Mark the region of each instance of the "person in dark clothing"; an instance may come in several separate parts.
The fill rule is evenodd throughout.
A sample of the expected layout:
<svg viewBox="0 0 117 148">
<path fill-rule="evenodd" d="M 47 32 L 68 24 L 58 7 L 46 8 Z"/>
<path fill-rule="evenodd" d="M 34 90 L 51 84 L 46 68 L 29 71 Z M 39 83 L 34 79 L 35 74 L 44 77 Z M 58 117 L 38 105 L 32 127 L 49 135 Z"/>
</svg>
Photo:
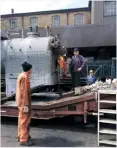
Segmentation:
<svg viewBox="0 0 117 148">
<path fill-rule="evenodd" d="M 79 54 L 79 50 L 80 49 L 76 48 L 74 50 L 74 55 L 71 60 L 70 65 L 70 69 L 72 77 L 72 86 L 74 91 L 74 88 L 80 85 L 80 79 L 83 68 L 85 65 L 85 60 L 83 56 Z"/>
</svg>

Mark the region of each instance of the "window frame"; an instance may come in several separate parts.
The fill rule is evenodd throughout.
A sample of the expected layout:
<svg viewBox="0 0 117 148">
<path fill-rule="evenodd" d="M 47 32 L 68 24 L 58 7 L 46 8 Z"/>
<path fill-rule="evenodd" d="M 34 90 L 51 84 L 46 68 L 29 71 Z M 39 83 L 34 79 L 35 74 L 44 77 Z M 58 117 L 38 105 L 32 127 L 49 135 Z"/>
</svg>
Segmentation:
<svg viewBox="0 0 117 148">
<path fill-rule="evenodd" d="M 82 13 L 77 13 L 75 14 L 74 15 L 74 26 L 80 26 L 84 25 L 84 14 Z M 76 17 L 77 16 L 80 15 L 82 15 L 82 24 L 75 23 L 78 22 L 78 18 L 77 20 L 75 19 Z"/>
<path fill-rule="evenodd" d="M 35 28 L 37 25 L 38 27 L 38 17 L 34 16 L 31 16 L 29 21 L 30 27 Z M 35 20 L 37 21 L 35 24 L 35 26 L 33 20 L 31 23 L 31 19 L 32 19 L 36 18 Z M 32 24 L 33 21 L 33 26 Z"/>
<path fill-rule="evenodd" d="M 16 29 L 17 27 L 17 18 L 13 18 L 9 19 L 9 29 Z M 12 24 L 15 22 L 15 25 Z M 13 27 L 14 26 L 16 27 Z"/>
<path fill-rule="evenodd" d="M 59 27 L 60 26 L 60 15 L 54 15 L 51 17 L 51 24 L 52 24 L 52 27 Z M 56 22 L 55 19 L 57 16 L 59 19 L 58 20 L 59 22 L 57 23 Z M 57 24 L 57 25 L 56 24 Z"/>
<path fill-rule="evenodd" d="M 104 17 L 111 17 L 111 16 L 116 16 L 116 1 L 104 1 L 104 3 L 103 3 L 103 15 Z M 115 14 L 105 14 L 105 7 L 107 7 L 105 6 L 105 3 L 108 3 L 108 2 L 115 2 Z M 107 9 L 107 8 L 106 8 Z M 111 8 L 112 9 L 112 8 Z M 106 11 L 107 11 L 107 10 Z"/>
</svg>

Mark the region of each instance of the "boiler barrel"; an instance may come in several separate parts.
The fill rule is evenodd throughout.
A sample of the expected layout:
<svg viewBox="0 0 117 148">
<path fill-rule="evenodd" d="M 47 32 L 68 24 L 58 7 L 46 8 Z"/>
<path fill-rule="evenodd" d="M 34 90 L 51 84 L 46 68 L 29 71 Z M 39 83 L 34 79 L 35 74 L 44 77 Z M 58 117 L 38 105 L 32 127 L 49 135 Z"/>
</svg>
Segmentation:
<svg viewBox="0 0 117 148">
<path fill-rule="evenodd" d="M 6 94 L 7 96 L 11 96 L 16 90 L 16 81 L 17 77 L 22 70 L 22 68 L 21 64 L 26 61 L 27 62 L 31 64 L 32 64 L 31 86 L 31 87 L 42 86 L 42 85 L 46 86 L 50 85 L 49 86 L 57 84 L 57 74 L 55 73 L 56 69 L 56 66 L 55 57 L 49 43 L 50 43 L 51 38 L 49 37 L 42 37 L 44 38 L 39 37 L 31 36 L 24 39 L 22 38 L 21 40 L 20 38 L 16 39 L 8 40 L 3 42 L 3 55 L 2 60 L 5 61 L 5 70 L 6 76 L 5 74 L 6 84 Z M 5 54 L 6 52 L 6 56 Z"/>
</svg>

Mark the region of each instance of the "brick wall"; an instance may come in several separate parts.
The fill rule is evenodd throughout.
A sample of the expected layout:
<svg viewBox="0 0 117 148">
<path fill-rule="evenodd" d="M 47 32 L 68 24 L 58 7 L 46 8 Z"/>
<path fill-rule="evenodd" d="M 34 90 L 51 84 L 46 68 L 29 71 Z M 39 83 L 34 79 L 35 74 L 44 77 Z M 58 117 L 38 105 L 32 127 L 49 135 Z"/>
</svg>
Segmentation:
<svg viewBox="0 0 117 148">
<path fill-rule="evenodd" d="M 74 25 L 74 14 L 80 13 L 84 14 L 84 24 L 89 24 L 91 23 L 91 19 L 90 12 L 88 11 L 84 12 L 86 11 L 81 11 L 83 12 L 68 13 L 68 15 L 67 17 L 67 13 L 63 13 L 51 14 L 37 15 L 23 16 L 24 22 L 24 29 L 27 29 L 30 25 L 30 17 L 38 17 L 38 26 L 40 27 L 44 27 L 48 25 L 51 25 L 52 23 L 52 16 L 57 15 L 61 16 L 60 17 L 60 26 L 73 25 Z M 3 30 L 10 29 L 8 28 L 9 26 L 9 20 L 12 18 L 2 18 L 1 21 L 2 22 L 1 27 Z M 22 17 L 18 17 L 20 16 L 16 17 L 13 17 L 17 19 L 17 27 L 16 29 L 22 28 Z M 68 21 L 67 19 L 68 18 Z"/>
<path fill-rule="evenodd" d="M 74 25 L 74 15 L 77 14 L 83 14 L 84 16 L 84 18 L 83 23 L 86 24 L 91 24 L 91 16 L 90 12 L 77 12 L 73 13 L 69 13 L 68 17 L 68 21 L 69 25 Z"/>
</svg>

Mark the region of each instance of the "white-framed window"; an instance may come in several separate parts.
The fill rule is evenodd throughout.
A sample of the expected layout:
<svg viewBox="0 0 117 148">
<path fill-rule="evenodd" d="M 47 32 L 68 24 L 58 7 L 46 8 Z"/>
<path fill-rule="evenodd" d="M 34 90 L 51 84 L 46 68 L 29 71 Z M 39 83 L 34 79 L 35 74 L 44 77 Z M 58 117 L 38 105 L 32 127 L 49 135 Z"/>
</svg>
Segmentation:
<svg viewBox="0 0 117 148">
<path fill-rule="evenodd" d="M 116 15 L 116 1 L 104 1 L 104 16 L 112 16 Z"/>
<path fill-rule="evenodd" d="M 17 28 L 17 19 L 10 19 L 9 22 L 9 27 L 10 29 L 14 29 Z"/>
<path fill-rule="evenodd" d="M 83 20 L 84 16 L 83 14 L 75 14 L 74 17 L 74 25 L 83 25 L 84 24 Z"/>
<path fill-rule="evenodd" d="M 60 16 L 58 15 L 54 15 L 56 16 L 52 16 L 52 26 L 60 26 Z"/>
<path fill-rule="evenodd" d="M 38 26 L 38 17 L 30 17 L 30 26 L 34 28 L 36 27 L 34 26 Z"/>
</svg>

